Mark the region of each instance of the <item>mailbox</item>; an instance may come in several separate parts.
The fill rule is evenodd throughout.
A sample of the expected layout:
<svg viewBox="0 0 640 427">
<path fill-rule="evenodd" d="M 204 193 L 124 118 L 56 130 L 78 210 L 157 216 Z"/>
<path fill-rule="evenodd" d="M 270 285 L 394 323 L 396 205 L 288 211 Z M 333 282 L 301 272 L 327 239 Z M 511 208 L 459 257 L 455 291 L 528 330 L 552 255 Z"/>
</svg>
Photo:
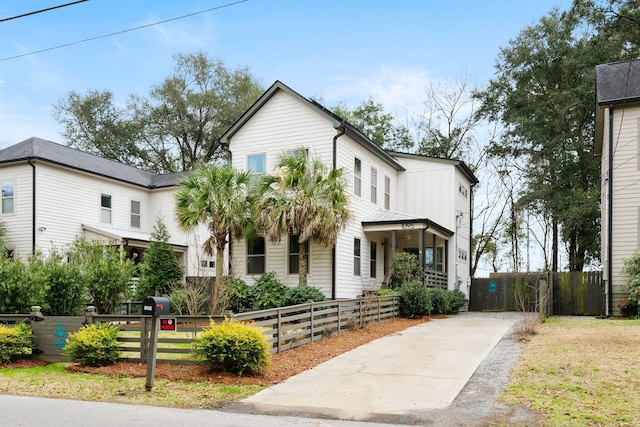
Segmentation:
<svg viewBox="0 0 640 427">
<path fill-rule="evenodd" d="M 142 314 L 145 315 L 159 316 L 160 315 L 166 315 L 170 314 L 170 302 L 168 298 L 162 297 L 157 297 L 149 296 L 144 299 L 142 303 Z"/>
</svg>

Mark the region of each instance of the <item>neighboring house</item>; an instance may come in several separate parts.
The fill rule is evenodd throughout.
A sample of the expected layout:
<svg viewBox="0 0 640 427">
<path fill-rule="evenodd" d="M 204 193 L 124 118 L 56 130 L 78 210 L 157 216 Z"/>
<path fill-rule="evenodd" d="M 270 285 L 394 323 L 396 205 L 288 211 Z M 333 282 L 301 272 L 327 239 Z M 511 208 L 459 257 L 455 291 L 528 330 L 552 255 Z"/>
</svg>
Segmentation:
<svg viewBox="0 0 640 427">
<path fill-rule="evenodd" d="M 450 289 L 460 289 L 468 295 L 471 246 L 472 188 L 479 181 L 463 162 L 385 151 L 339 117 L 316 102 L 308 100 L 280 82 L 275 82 L 220 139 L 232 153 L 232 167 L 256 173 L 273 173 L 277 155 L 286 150 L 295 150 L 302 147 L 329 167 L 343 168 L 348 182 L 347 190 L 354 220 L 338 238 L 335 248 L 328 248 L 318 241 L 309 244 L 308 285 L 319 288 L 328 296 L 334 298 L 351 298 L 379 288 L 386 280 L 393 255 L 396 251 L 408 251 L 416 254 L 428 274 L 429 284 Z M 233 241 L 231 257 L 233 272 L 250 284 L 264 272 L 275 272 L 279 280 L 289 286 L 298 285 L 298 236 L 290 235 L 278 244 L 271 244 L 260 239 Z"/>
<path fill-rule="evenodd" d="M 214 257 L 203 256 L 194 234 L 184 234 L 178 229 L 174 212 L 174 197 L 176 186 L 182 174 L 157 174 L 145 171 L 38 138 L 31 138 L 0 151 L 0 180 L 2 184 L 2 206 L 0 218 L 6 226 L 9 248 L 14 255 L 25 257 L 37 251 L 47 254 L 52 248 L 65 249 L 80 235 L 92 240 L 98 239 L 123 248 L 128 256 L 138 262 L 142 260 L 157 217 L 161 215 L 171 235 L 170 242 L 187 276 L 212 275 Z"/>
<path fill-rule="evenodd" d="M 596 96 L 597 100 L 596 119 L 595 154 L 602 156 L 601 179 L 601 203 L 602 207 L 601 228 L 601 256 L 606 284 L 607 315 L 620 315 L 619 302 L 628 295 L 626 284 L 628 277 L 622 274 L 623 260 L 630 257 L 640 245 L 640 197 L 638 191 L 640 174 L 640 59 L 622 62 L 599 65 L 596 68 Z"/>
</svg>

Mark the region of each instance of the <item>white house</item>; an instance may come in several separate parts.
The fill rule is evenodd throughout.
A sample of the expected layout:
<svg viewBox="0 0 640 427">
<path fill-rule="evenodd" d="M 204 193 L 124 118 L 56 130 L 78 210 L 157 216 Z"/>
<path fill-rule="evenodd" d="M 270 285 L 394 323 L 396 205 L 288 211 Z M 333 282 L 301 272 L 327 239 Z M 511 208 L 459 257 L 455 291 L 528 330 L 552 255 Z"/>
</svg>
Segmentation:
<svg viewBox="0 0 640 427">
<path fill-rule="evenodd" d="M 360 132 L 315 101 L 308 100 L 279 81 L 273 84 L 220 139 L 232 153 L 232 167 L 256 173 L 272 173 L 279 153 L 303 147 L 326 165 L 344 169 L 349 182 L 348 192 L 355 219 L 339 237 L 334 249 L 317 242 L 310 242 L 308 284 L 318 288 L 331 298 L 348 298 L 357 296 L 368 290 L 378 289 L 386 280 L 393 254 L 397 251 L 408 251 L 416 254 L 427 272 L 430 284 L 450 289 L 459 289 L 467 293 L 470 275 L 472 187 L 479 182 L 464 162 L 384 151 Z M 289 286 L 298 285 L 297 237 L 293 234 L 279 244 L 270 244 L 262 239 L 233 241 L 230 261 L 234 272 L 249 283 L 265 272 L 275 272 L 280 280 Z"/>
<path fill-rule="evenodd" d="M 65 249 L 79 235 L 91 240 L 97 239 L 122 247 L 130 258 L 141 260 L 157 217 L 162 217 L 172 237 L 170 242 L 178 258 L 183 265 L 187 276 L 211 275 L 214 270 L 212 257 L 204 256 L 196 243 L 198 234 L 185 234 L 178 229 L 174 212 L 174 196 L 176 185 L 183 174 L 154 174 L 38 138 L 31 138 L 0 151 L 0 180 L 2 184 L 2 207 L 0 218 L 6 226 L 10 249 L 15 255 L 25 257 L 37 251 L 47 254 L 53 248 Z"/>
<path fill-rule="evenodd" d="M 468 292 L 471 247 L 472 187 L 479 182 L 464 162 L 384 151 L 350 125 L 322 106 L 301 96 L 280 82 L 275 82 L 260 98 L 220 139 L 230 149 L 233 167 L 257 173 L 272 172 L 276 156 L 283 151 L 304 147 L 326 165 L 345 169 L 351 208 L 355 219 L 339 237 L 336 246 L 330 249 L 317 242 L 310 242 L 308 284 L 319 288 L 330 298 L 355 297 L 368 290 L 378 289 L 386 280 L 393 254 L 397 251 L 415 252 L 428 274 L 428 284 Z M 0 181 L 2 185 L 2 208 L 0 218 L 6 225 L 9 244 L 15 254 L 25 256 L 39 250 L 45 253 L 54 247 L 66 247 L 79 235 L 123 247 L 132 258 L 142 260 L 157 216 L 162 216 L 172 236 L 170 242 L 189 277 L 215 274 L 215 257 L 204 255 L 200 246 L 207 234 L 204 228 L 187 235 L 178 228 L 174 211 L 177 185 L 184 174 L 157 174 L 144 171 L 38 138 L 31 138 L 0 151 Z M 251 285 L 262 273 L 275 272 L 279 280 L 289 286 L 297 286 L 297 237 L 291 236 L 276 245 L 265 243 L 263 239 L 233 241 L 224 266 Z"/>
<path fill-rule="evenodd" d="M 607 283 L 606 290 L 607 314 L 620 315 L 618 303 L 629 294 L 626 288 L 627 276 L 622 274 L 623 260 L 630 257 L 640 245 L 640 198 L 638 194 L 638 185 L 640 175 L 640 59 L 600 65 L 596 66 L 596 94 L 597 102 L 596 117 L 595 154 L 601 156 L 601 228 L 601 258 L 604 269 L 604 277 Z"/>
</svg>

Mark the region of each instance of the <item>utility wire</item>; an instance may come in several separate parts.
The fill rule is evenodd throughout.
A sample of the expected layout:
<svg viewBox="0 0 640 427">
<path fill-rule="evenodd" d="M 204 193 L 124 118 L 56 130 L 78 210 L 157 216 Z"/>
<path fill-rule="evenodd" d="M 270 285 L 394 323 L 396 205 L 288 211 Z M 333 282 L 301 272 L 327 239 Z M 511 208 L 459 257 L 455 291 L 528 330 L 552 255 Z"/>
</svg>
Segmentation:
<svg viewBox="0 0 640 427">
<path fill-rule="evenodd" d="M 86 42 L 108 37 L 138 30 L 182 19 L 231 6 L 248 1 L 249 0 L 240 0 L 229 3 L 219 6 L 181 16 L 168 19 L 161 21 L 132 28 L 103 35 L 88 38 L 40 50 L 4 58 L 0 58 L 0 62 L 45 52 L 71 46 Z"/>
<path fill-rule="evenodd" d="M 60 5 L 51 7 L 44 9 L 31 12 L 11 17 L 7 18 L 0 19 L 0 22 L 4 22 L 7 21 L 37 14 L 69 6 L 88 1 L 90 0 L 79 0 L 73 2 Z"/>
</svg>

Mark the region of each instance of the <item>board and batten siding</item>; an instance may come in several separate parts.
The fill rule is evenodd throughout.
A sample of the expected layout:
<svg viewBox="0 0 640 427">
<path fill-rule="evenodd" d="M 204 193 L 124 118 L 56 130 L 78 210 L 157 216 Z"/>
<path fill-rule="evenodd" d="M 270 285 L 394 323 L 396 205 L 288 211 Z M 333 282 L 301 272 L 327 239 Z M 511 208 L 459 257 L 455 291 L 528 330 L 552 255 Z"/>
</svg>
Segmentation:
<svg viewBox="0 0 640 427">
<path fill-rule="evenodd" d="M 4 222 L 6 229 L 9 248 L 13 249 L 15 254 L 21 256 L 26 256 L 32 252 L 32 232 L 33 228 L 32 223 L 32 167 L 26 162 L 19 162 L 21 163 L 0 166 L 0 183 L 9 181 L 14 183 L 14 213 L 0 214 L 0 219 Z"/>
<path fill-rule="evenodd" d="M 612 217 L 613 221 L 612 236 L 612 301 L 615 315 L 618 310 L 617 305 L 628 293 L 626 285 L 629 276 L 621 274 L 624 259 L 629 258 L 639 246 L 640 222 L 640 107 L 636 105 L 618 107 L 614 110 L 613 125 L 613 202 Z M 602 151 L 602 166 L 601 170 L 602 192 L 602 236 L 603 247 L 602 259 L 605 263 L 607 259 L 607 237 L 607 191 L 609 131 L 608 112 L 606 109 L 604 129 L 605 134 Z"/>
</svg>

